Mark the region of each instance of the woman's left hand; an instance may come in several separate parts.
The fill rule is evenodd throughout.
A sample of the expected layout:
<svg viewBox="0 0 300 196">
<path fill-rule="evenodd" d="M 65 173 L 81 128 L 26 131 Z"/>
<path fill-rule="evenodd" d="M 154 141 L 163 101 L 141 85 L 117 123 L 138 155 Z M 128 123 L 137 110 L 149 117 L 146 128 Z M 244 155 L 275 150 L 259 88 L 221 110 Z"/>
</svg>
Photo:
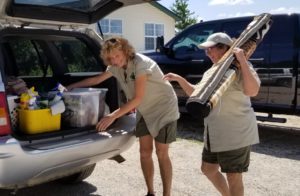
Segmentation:
<svg viewBox="0 0 300 196">
<path fill-rule="evenodd" d="M 116 119 L 115 117 L 114 117 L 110 114 L 109 114 L 105 116 L 97 123 L 96 128 L 97 131 L 102 132 L 106 130 Z"/>
</svg>

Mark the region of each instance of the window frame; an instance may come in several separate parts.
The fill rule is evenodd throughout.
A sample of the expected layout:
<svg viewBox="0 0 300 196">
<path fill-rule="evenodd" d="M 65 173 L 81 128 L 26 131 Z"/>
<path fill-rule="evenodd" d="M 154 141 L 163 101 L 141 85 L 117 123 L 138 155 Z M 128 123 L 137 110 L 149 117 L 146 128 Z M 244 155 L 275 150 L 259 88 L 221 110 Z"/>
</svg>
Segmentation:
<svg viewBox="0 0 300 196">
<path fill-rule="evenodd" d="M 123 34 L 123 20 L 121 19 L 105 18 L 102 19 L 98 21 L 98 22 L 101 28 L 103 34 L 106 35 L 115 35 L 122 36 Z M 112 29 L 114 26 L 112 26 L 112 22 L 115 22 L 116 21 L 120 22 L 121 26 L 117 28 L 120 28 L 120 32 L 113 32 Z M 101 22 L 104 21 L 102 22 L 107 21 L 108 21 L 108 24 L 103 25 Z M 102 27 L 107 27 L 107 30 L 109 31 L 103 31 L 106 30 Z M 99 33 L 99 28 L 98 31 Z"/>
<path fill-rule="evenodd" d="M 147 22 L 149 23 L 144 23 L 144 50 L 147 51 L 153 51 L 155 50 L 157 46 L 156 45 L 156 38 L 159 36 L 164 36 L 165 32 L 165 25 L 162 23 L 151 23 Z M 153 25 L 153 35 L 147 35 L 147 25 Z M 153 40 L 152 46 L 153 44 L 153 48 L 148 48 L 147 45 L 147 38 L 153 39 L 152 42 Z M 159 33 L 157 27 L 160 26 L 162 27 L 160 34 Z"/>
</svg>

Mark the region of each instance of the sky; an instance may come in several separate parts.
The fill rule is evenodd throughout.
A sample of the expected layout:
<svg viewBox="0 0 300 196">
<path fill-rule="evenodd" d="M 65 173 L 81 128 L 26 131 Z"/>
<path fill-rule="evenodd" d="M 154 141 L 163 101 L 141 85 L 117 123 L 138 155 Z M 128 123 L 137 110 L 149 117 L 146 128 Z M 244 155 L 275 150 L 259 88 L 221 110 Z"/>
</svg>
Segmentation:
<svg viewBox="0 0 300 196">
<path fill-rule="evenodd" d="M 261 13 L 269 13 L 273 14 L 280 13 L 289 13 L 300 12 L 300 5 L 299 0 L 187 0 L 189 10 L 194 13 L 193 17 L 197 17 L 198 21 L 202 20 L 205 21 L 225 18 L 234 17 L 254 15 L 257 15 Z M 164 6 L 169 9 L 175 2 L 175 0 L 161 0 L 157 1 Z"/>
</svg>

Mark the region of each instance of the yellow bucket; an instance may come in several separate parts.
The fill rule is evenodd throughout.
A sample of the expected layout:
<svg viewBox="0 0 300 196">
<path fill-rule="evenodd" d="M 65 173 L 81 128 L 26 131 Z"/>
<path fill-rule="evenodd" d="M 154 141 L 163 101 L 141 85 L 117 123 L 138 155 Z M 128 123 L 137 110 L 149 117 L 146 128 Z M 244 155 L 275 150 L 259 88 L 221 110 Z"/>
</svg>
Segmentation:
<svg viewBox="0 0 300 196">
<path fill-rule="evenodd" d="M 34 134 L 47 132 L 51 131 L 60 130 L 61 120 L 61 114 L 52 115 L 50 109 L 29 110 L 25 110 L 22 109 L 18 110 L 19 122 L 19 127 L 22 132 L 29 134 Z"/>
</svg>

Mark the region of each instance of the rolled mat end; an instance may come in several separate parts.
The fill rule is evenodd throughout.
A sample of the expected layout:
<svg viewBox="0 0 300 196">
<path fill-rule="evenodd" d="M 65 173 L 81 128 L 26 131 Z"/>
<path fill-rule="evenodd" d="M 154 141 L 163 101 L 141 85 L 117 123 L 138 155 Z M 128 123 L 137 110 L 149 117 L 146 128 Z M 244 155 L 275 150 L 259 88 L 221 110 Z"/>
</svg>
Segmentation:
<svg viewBox="0 0 300 196">
<path fill-rule="evenodd" d="M 186 108 L 189 114 L 190 113 L 193 117 L 198 118 L 204 118 L 208 116 L 211 110 L 211 107 L 209 103 L 201 104 L 203 103 L 195 102 L 187 102 L 186 107 Z"/>
</svg>

